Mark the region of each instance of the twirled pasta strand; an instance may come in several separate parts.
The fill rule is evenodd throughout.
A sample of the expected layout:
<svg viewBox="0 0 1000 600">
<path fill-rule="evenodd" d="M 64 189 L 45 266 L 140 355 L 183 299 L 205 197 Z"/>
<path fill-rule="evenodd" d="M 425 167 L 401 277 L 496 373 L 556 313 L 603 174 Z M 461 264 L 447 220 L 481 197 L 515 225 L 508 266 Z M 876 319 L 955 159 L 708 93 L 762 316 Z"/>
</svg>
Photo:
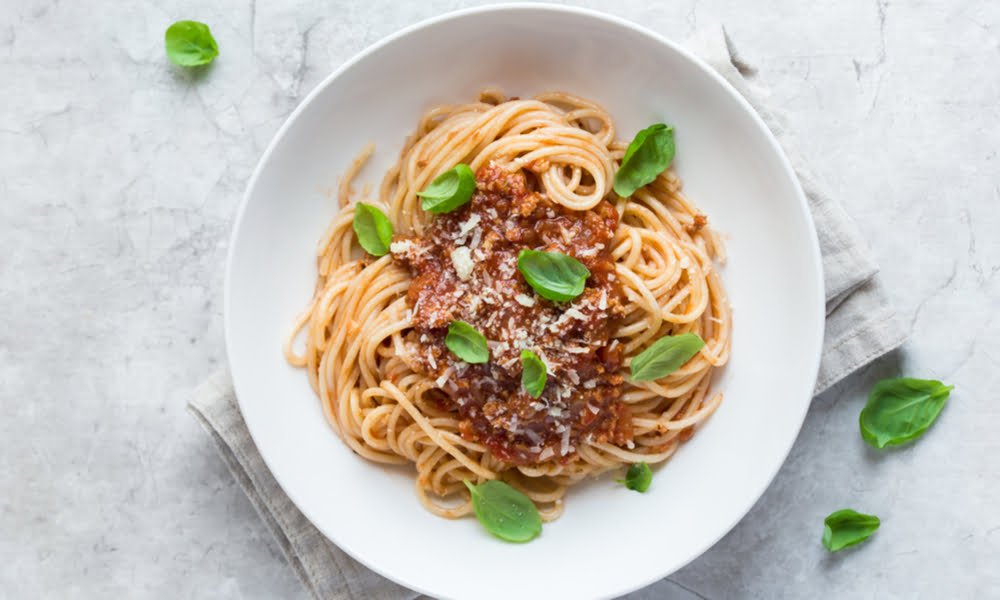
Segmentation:
<svg viewBox="0 0 1000 600">
<path fill-rule="evenodd" d="M 283 350 L 289 363 L 306 370 L 332 427 L 353 451 L 374 462 L 415 464 L 417 496 L 434 513 L 454 519 L 472 511 L 462 480 L 503 479 L 525 492 L 538 506 L 546 521 L 559 517 L 566 488 L 584 478 L 633 462 L 665 462 L 685 439 L 718 408 L 723 395 L 709 393 L 713 371 L 727 362 L 732 328 L 730 307 L 714 263 L 725 259 L 719 236 L 703 224 L 701 212 L 681 193 L 681 182 L 670 169 L 628 199 L 617 198 L 610 189 L 626 143 L 616 140 L 613 120 L 603 108 L 588 100 L 557 92 L 542 94 L 531 100 L 508 100 L 497 90 L 485 90 L 477 103 L 436 107 L 424 114 L 396 164 L 386 172 L 377 201 L 401 233 L 421 233 L 431 217 L 420 209 L 417 193 L 442 172 L 463 161 L 475 169 L 492 161 L 509 169 L 530 169 L 550 200 L 573 210 L 589 210 L 605 197 L 613 199 L 622 219 L 610 251 L 624 290 L 626 315 L 613 337 L 623 346 L 626 361 L 663 335 L 693 332 L 703 337 L 707 345 L 681 369 L 652 382 L 626 382 L 622 400 L 631 408 L 634 448 L 582 441 L 564 463 L 557 457 L 538 465 L 512 466 L 495 459 L 483 445 L 460 436 L 458 415 L 440 410 L 426 395 L 437 389 L 436 381 L 411 369 L 402 358 L 410 316 L 405 297 L 411 276 L 388 256 L 367 259 L 353 240 L 351 182 L 374 149 L 367 146 L 350 166 L 340 184 L 338 196 L 341 209 L 319 242 L 317 257 L 318 278 L 314 296 L 295 324 Z"/>
</svg>

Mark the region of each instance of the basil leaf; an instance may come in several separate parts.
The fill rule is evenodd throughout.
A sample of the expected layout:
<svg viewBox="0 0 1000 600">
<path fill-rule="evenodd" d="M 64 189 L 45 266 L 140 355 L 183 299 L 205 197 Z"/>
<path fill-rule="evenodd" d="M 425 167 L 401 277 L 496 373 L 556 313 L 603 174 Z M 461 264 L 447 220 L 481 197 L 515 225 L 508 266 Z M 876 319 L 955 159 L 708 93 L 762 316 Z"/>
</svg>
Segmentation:
<svg viewBox="0 0 1000 600">
<path fill-rule="evenodd" d="M 652 477 L 652 471 L 648 464 L 644 462 L 632 464 L 627 471 L 625 478 L 616 481 L 625 485 L 628 489 L 643 493 L 647 491 L 651 483 Z"/>
<path fill-rule="evenodd" d="M 540 397 L 544 389 L 547 379 L 547 368 L 543 361 L 533 352 L 526 350 L 522 350 L 521 354 L 522 368 L 521 382 L 526 391 L 534 398 Z"/>
<path fill-rule="evenodd" d="M 675 154 L 675 145 L 673 127 L 658 122 L 640 131 L 629 145 L 614 179 L 614 191 L 623 198 L 629 197 L 638 189 L 651 182 L 671 164 Z"/>
<path fill-rule="evenodd" d="M 489 359 L 489 351 L 485 337 L 469 324 L 463 321 L 454 321 L 449 325 L 445 343 L 450 351 L 463 361 L 474 364 L 486 363 Z"/>
<path fill-rule="evenodd" d="M 538 294 L 547 299 L 555 301 L 569 301 L 580 295 L 584 290 L 586 280 L 590 275 L 589 270 L 573 257 L 557 252 L 547 252 L 531 250 L 521 250 L 518 256 L 518 268 L 525 279 Z"/>
<path fill-rule="evenodd" d="M 416 194 L 423 199 L 422 206 L 423 210 L 434 213 L 448 213 L 469 202 L 476 186 L 474 173 L 468 165 L 460 163 L 437 177 L 422 191 Z"/>
<path fill-rule="evenodd" d="M 173 23 L 165 32 L 165 47 L 167 55 L 174 64 L 185 67 L 190 67 L 204 65 L 212 62 L 219 53 L 217 44 L 207 25 L 196 21 L 185 20 Z"/>
<path fill-rule="evenodd" d="M 487 481 L 477 486 L 466 480 L 462 480 L 470 492 L 474 511 L 478 520 L 494 536 L 510 542 L 527 542 L 539 535 L 542 527 L 541 518 L 535 505 L 528 497 L 506 483 L 495 480 Z"/>
<path fill-rule="evenodd" d="M 829 551 L 834 552 L 862 542 L 872 535 L 880 527 L 880 521 L 877 516 L 858 513 L 851 509 L 844 509 L 831 513 L 824 521 L 824 532 L 822 538 L 822 543 Z"/>
<path fill-rule="evenodd" d="M 632 358 L 631 365 L 631 377 L 633 381 L 648 381 L 661 378 L 677 370 L 695 355 L 704 347 L 705 343 L 696 333 L 686 333 L 675 336 L 665 336 L 656 341 L 644 351 Z"/>
<path fill-rule="evenodd" d="M 947 386 L 939 381 L 908 378 L 898 378 L 879 381 L 870 392 L 867 404 L 860 414 L 859 419 L 861 434 L 865 441 L 876 448 L 883 448 L 888 445 L 897 445 L 920 437 L 934 422 L 943 408 L 954 386 Z"/>
<path fill-rule="evenodd" d="M 388 253 L 393 233 L 393 228 L 391 223 L 384 213 L 376 207 L 365 203 L 356 203 L 353 221 L 353 227 L 360 245 L 369 253 L 375 256 L 382 256 Z"/>
</svg>

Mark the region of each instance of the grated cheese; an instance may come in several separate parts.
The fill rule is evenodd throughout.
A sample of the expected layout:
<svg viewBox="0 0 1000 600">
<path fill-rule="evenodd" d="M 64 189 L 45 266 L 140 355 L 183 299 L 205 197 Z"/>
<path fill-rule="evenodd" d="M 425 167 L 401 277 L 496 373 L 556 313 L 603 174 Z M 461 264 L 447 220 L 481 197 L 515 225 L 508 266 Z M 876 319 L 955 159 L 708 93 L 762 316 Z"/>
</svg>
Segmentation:
<svg viewBox="0 0 1000 600">
<path fill-rule="evenodd" d="M 471 257 L 469 248 L 464 246 L 460 246 L 451 251 L 451 259 L 456 272 L 459 278 L 463 281 L 468 281 L 475 266 L 475 264 Z"/>
<path fill-rule="evenodd" d="M 459 229 L 459 236 L 465 236 L 477 226 L 481 219 L 478 213 L 474 213 L 463 223 L 462 223 Z"/>
<path fill-rule="evenodd" d="M 515 301 L 523 306 L 528 307 L 535 306 L 535 299 L 522 293 L 517 295 L 514 297 Z"/>
<path fill-rule="evenodd" d="M 412 249 L 414 241 L 410 239 L 402 239 L 404 240 L 395 241 L 390 244 L 390 252 L 394 254 L 403 254 L 407 252 Z"/>
</svg>

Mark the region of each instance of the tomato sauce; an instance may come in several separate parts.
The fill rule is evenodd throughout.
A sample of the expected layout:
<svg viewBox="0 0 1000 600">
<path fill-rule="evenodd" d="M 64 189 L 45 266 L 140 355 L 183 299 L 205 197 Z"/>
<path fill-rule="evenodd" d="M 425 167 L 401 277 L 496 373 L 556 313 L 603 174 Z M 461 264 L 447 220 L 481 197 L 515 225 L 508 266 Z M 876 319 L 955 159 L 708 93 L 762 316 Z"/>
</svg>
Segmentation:
<svg viewBox="0 0 1000 600">
<path fill-rule="evenodd" d="M 605 200 L 589 211 L 573 211 L 552 202 L 535 188 L 533 175 L 524 171 L 511 172 L 491 163 L 476 173 L 477 188 L 470 202 L 451 213 L 436 215 L 422 236 L 395 236 L 391 248 L 394 259 L 408 268 L 413 278 L 407 297 L 413 329 L 407 334 L 407 360 L 414 369 L 435 379 L 446 394 L 436 397 L 441 408 L 459 414 L 461 435 L 486 445 L 495 457 L 515 465 L 570 459 L 581 440 L 627 445 L 632 443 L 631 414 L 622 400 L 621 346 L 612 338 L 624 315 L 624 296 L 609 253 L 619 218 L 615 208 Z M 517 269 L 517 255 L 523 249 L 560 252 L 575 257 L 591 271 L 584 293 L 570 302 L 551 302 L 536 294 Z M 490 362 L 476 366 L 462 361 L 444 346 L 448 325 L 455 320 L 466 321 L 489 340 Z M 533 350 L 547 365 L 548 379 L 541 397 L 533 398 L 521 387 L 521 350 Z"/>
</svg>

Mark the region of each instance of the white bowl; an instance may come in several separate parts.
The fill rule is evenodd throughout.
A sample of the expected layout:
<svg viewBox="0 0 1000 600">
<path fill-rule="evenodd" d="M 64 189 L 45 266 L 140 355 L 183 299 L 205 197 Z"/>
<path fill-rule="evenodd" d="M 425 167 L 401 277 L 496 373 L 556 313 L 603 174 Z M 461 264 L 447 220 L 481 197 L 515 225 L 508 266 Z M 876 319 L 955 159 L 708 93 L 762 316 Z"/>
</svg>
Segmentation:
<svg viewBox="0 0 1000 600">
<path fill-rule="evenodd" d="M 519 5 L 467 10 L 439 17 L 392 35 L 346 63 L 314 90 L 285 123 L 259 162 L 236 220 L 228 263 L 225 310 L 228 355 L 241 410 L 264 460 L 294 503 L 332 542 L 366 565 L 403 585 L 439 598 L 607 598 L 628 592 L 670 574 L 709 548 L 747 513 L 777 472 L 794 441 L 808 407 L 818 367 L 824 319 L 822 278 L 817 240 L 803 194 L 780 148 L 752 108 L 718 75 L 674 43 L 630 23 L 595 12 L 553 6 Z M 328 193 L 360 148 L 371 140 L 377 144 L 376 156 L 359 177 L 376 187 L 423 111 L 435 104 L 470 101 L 484 85 L 499 85 L 509 94 L 525 97 L 545 90 L 563 90 L 598 101 L 610 110 L 624 139 L 650 123 L 663 120 L 675 126 L 678 151 L 675 165 L 687 192 L 728 240 L 729 261 L 722 273 L 735 310 L 732 359 L 714 385 L 725 392 L 725 400 L 711 420 L 657 473 L 648 494 L 633 493 L 605 478 L 578 486 L 569 491 L 564 515 L 528 545 L 507 544 L 489 536 L 473 518 L 448 521 L 426 512 L 413 492 L 413 469 L 381 467 L 355 456 L 330 429 L 303 372 L 284 363 L 280 343 L 313 290 L 315 244 L 337 208 Z"/>
</svg>

